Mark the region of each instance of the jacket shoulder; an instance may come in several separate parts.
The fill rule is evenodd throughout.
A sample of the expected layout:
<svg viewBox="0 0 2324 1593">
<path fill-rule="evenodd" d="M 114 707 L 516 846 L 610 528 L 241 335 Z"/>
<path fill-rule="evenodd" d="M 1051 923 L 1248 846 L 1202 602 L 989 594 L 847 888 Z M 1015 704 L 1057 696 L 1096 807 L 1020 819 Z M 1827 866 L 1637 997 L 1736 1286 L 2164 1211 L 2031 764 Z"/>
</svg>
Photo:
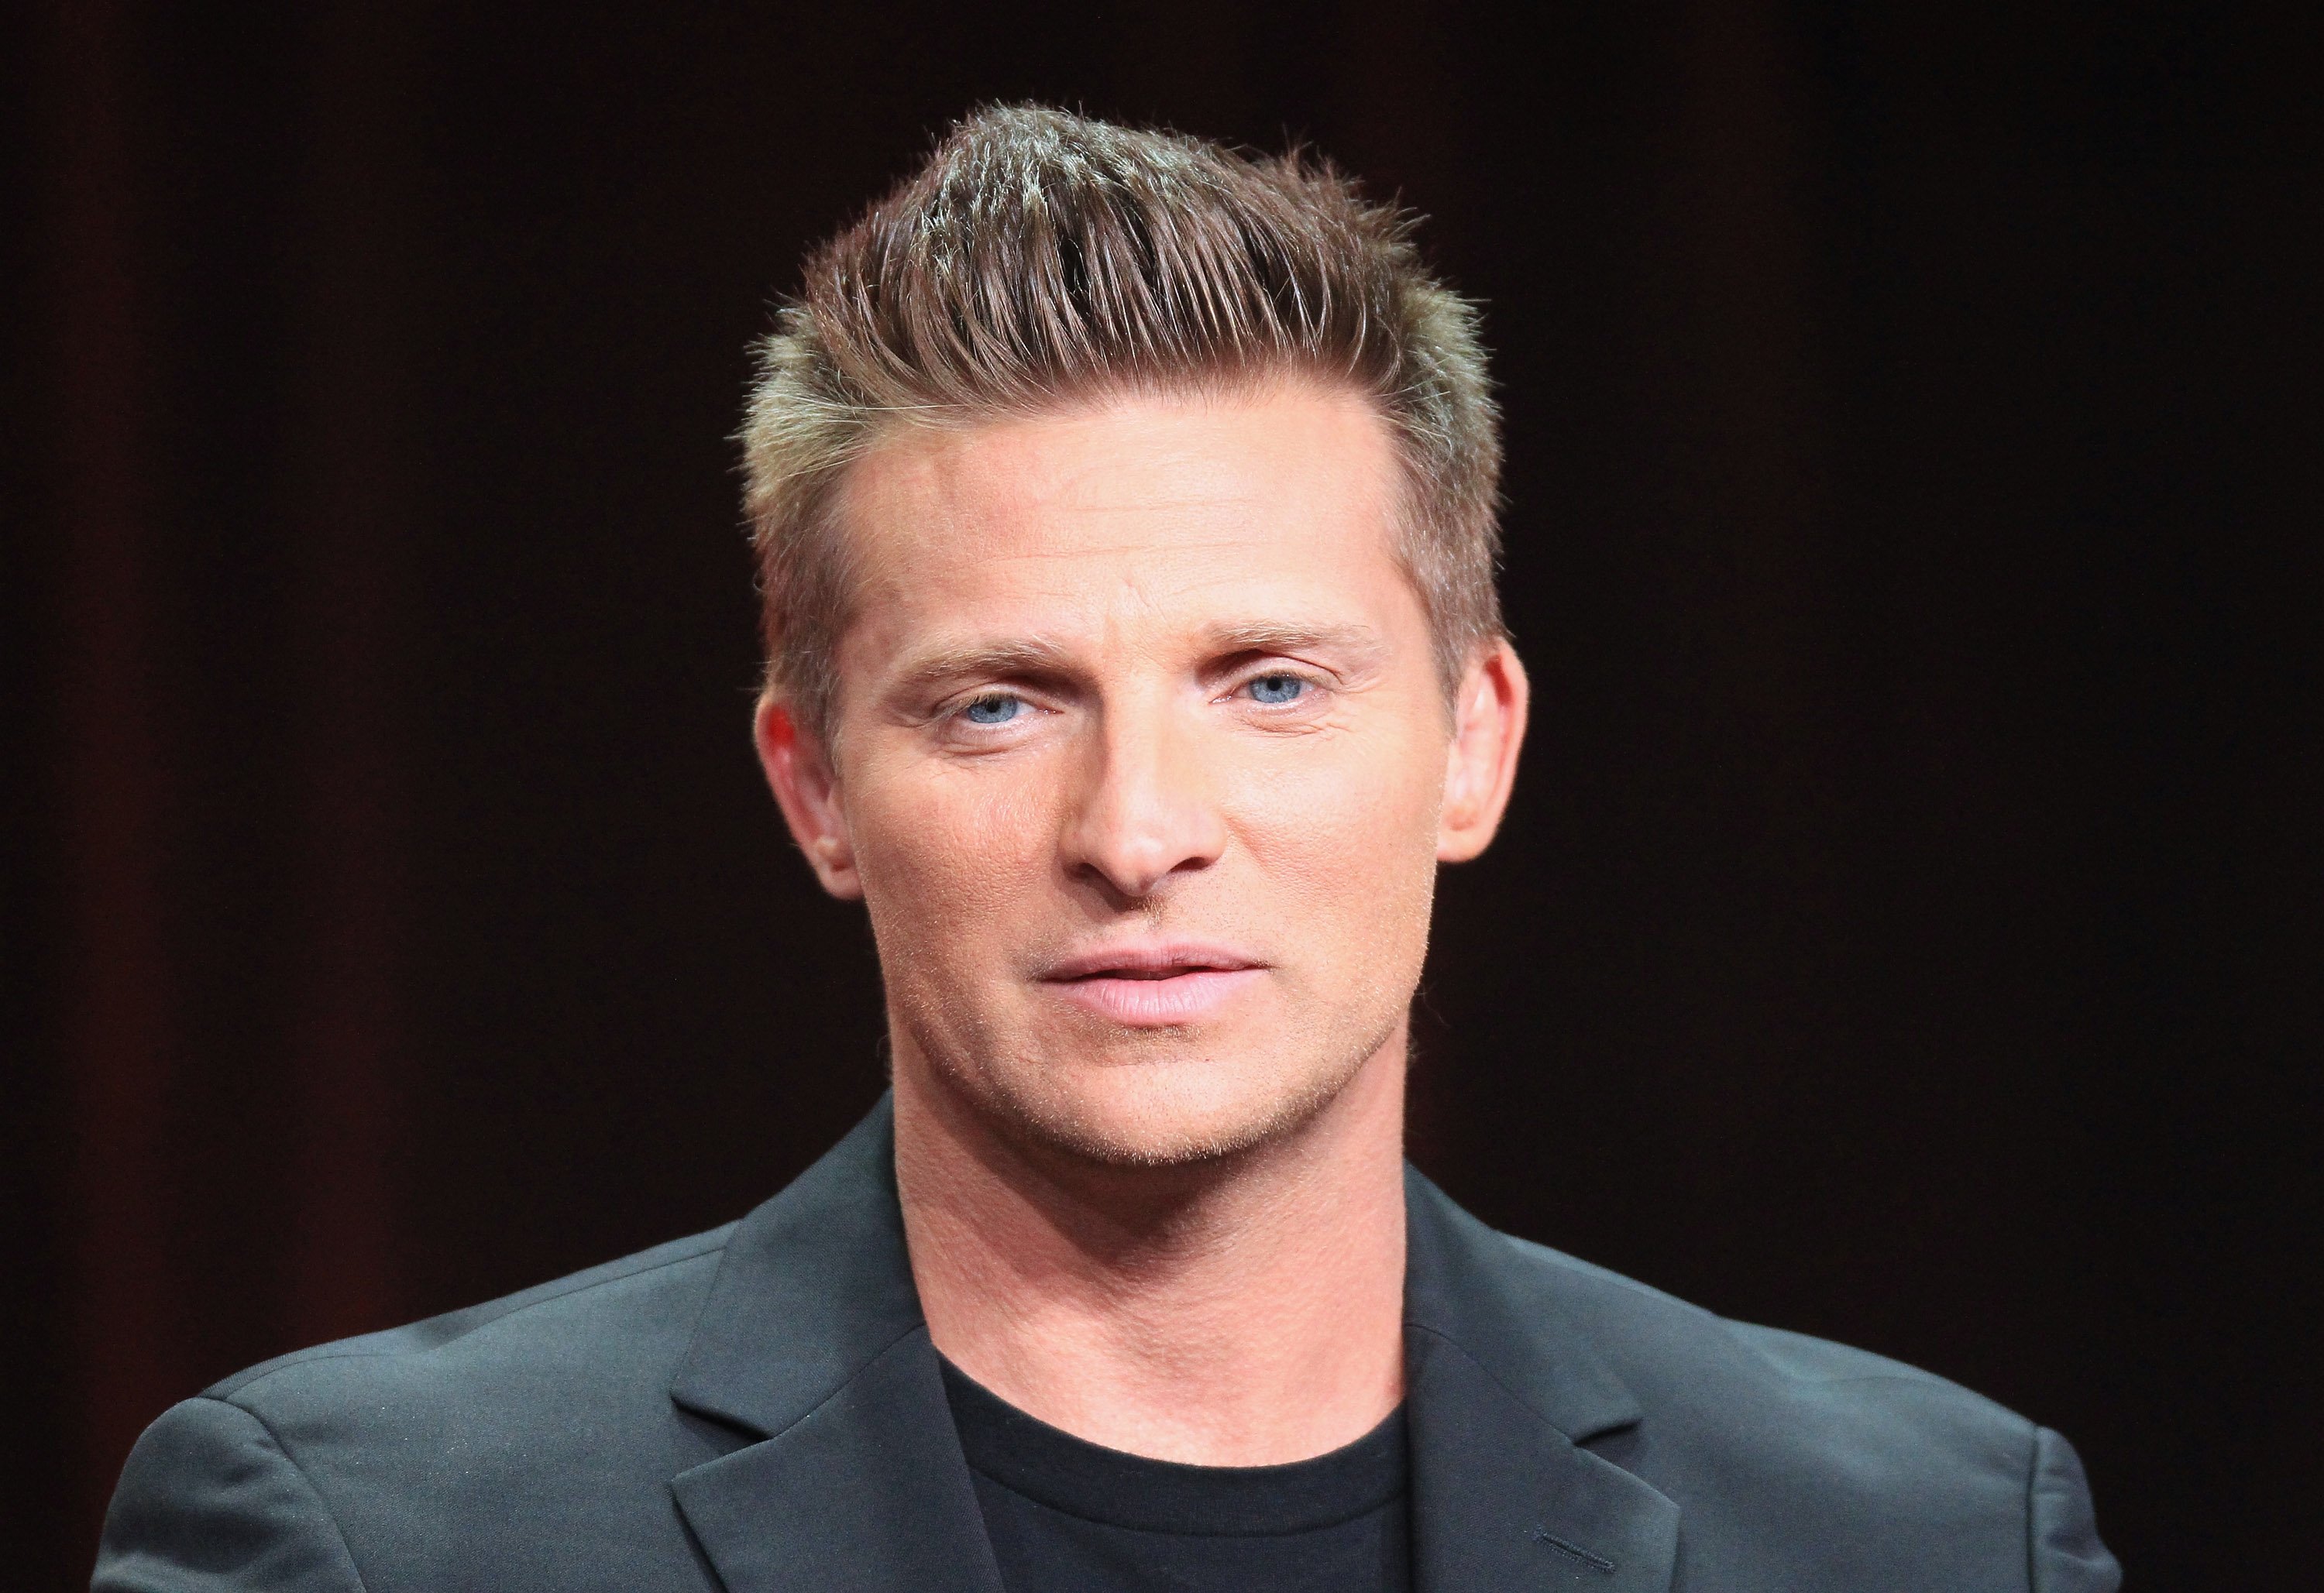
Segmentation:
<svg viewBox="0 0 2324 1593">
<path fill-rule="evenodd" d="M 2023 1548 L 2028 1482 L 2043 1437 L 2034 1422 L 1950 1380 L 1886 1357 L 1797 1332 L 1733 1321 L 1628 1278 L 1526 1241 L 1513 1239 L 1519 1266 L 1535 1274 L 1564 1327 L 1578 1332 L 1633 1394 L 1644 1416 L 1635 1432 L 1609 1441 L 1637 1470 L 1700 1515 L 1746 1503 L 1758 1515 L 1820 1522 L 1830 1533 L 1905 1533 L 1916 1521 L 1932 1533 L 1975 1520 Z"/>
<path fill-rule="evenodd" d="M 296 1352 L 244 1370 L 166 1413 L 141 1440 L 115 1496 L 100 1569 L 99 1586 L 259 1586 L 342 1588 L 617 1586 L 641 1590 L 698 1586 L 690 1551 L 669 1505 L 668 1478 L 732 1450 L 737 1438 L 678 1412 L 668 1393 L 732 1232 L 721 1228 L 447 1315 Z M 234 1572 L 213 1584 L 193 1572 L 223 1554 Z"/>
<path fill-rule="evenodd" d="M 651 1351 L 677 1334 L 680 1349 L 734 1225 L 730 1223 L 482 1303 L 398 1327 L 307 1348 L 246 1367 L 204 1390 L 205 1396 L 246 1405 L 290 1389 L 355 1382 L 403 1368 L 453 1377 L 465 1367 L 484 1367 L 510 1357 L 533 1359 L 559 1350 L 588 1360 L 653 1358 Z"/>
<path fill-rule="evenodd" d="M 1794 1331 L 1731 1321 L 1617 1274 L 1520 1239 L 1508 1238 L 1516 1268 L 1532 1276 L 1531 1295 L 1586 1341 L 1633 1393 L 1642 1419 L 1592 1446 L 1680 1504 L 1688 1524 L 1690 1566 L 1709 1586 L 1757 1582 L 1799 1587 L 2031 1585 L 2045 1593 L 2111 1593 L 2121 1572 L 2098 1535 L 2087 1480 L 2071 1447 L 2061 1436 L 1950 1380 L 1890 1358 Z M 1908 1561 L 1919 1581 L 1896 1575 Z"/>
<path fill-rule="evenodd" d="M 1937 1374 L 1882 1355 L 1808 1334 L 1729 1319 L 1631 1278 L 1530 1241 L 1503 1235 L 1523 1266 L 1543 1275 L 1559 1312 L 1641 1393 L 1675 1395 L 1692 1386 L 1729 1395 L 1747 1386 L 1775 1398 L 1828 1403 L 1900 1401 L 1917 1408 L 1933 1405 L 1954 1410 L 1962 1420 L 2030 1438 L 2034 1424 L 2002 1405 Z"/>
</svg>

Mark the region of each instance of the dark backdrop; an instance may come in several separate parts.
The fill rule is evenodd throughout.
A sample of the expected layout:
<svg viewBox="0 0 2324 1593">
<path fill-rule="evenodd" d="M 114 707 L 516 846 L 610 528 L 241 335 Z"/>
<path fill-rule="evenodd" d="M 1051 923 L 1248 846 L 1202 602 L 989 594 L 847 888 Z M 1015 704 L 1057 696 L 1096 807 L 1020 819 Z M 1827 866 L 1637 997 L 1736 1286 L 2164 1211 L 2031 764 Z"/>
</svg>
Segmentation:
<svg viewBox="0 0 2324 1593">
<path fill-rule="evenodd" d="M 6 427 L 6 1161 L 10 1311 L 9 1579 L 64 1585 L 84 1574 L 97 1509 L 137 1427 L 214 1377 L 301 1343 L 455 1306 L 736 1215 L 803 1167 L 881 1089 L 874 964 L 858 913 L 818 898 L 761 791 L 745 736 L 753 627 L 729 445 L 752 338 L 799 256 L 975 101 L 1031 95 L 1268 145 L 1299 134 L 1431 216 L 1430 247 L 1486 311 L 1509 418 L 1508 599 L 1540 706 L 1509 830 L 1488 861 L 1448 877 L 1422 1019 L 1415 1156 L 1481 1215 L 1733 1314 L 1848 1340 L 1935 1368 L 2070 1432 L 2090 1462 L 2104 1525 L 2143 1586 L 2288 1587 L 2303 1579 L 2324 1495 L 2317 1364 L 2319 695 L 2316 409 L 2319 157 L 2299 32 L 2128 3 L 2070 13 L 1716 0 L 1563 8 L 1520 24 L 1489 5 L 885 5 L 169 6 L 69 0 L 11 23 Z"/>
</svg>

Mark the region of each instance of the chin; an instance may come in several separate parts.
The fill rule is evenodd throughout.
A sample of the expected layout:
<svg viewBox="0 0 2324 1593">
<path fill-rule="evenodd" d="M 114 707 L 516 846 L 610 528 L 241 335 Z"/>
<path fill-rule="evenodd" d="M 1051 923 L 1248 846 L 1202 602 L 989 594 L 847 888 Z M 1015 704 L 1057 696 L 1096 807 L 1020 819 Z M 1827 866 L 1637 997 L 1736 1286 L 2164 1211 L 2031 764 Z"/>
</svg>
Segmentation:
<svg viewBox="0 0 2324 1593">
<path fill-rule="evenodd" d="M 997 1070 L 983 1078 L 978 1104 L 1004 1120 L 1019 1134 L 1053 1151 L 1094 1165 L 1121 1167 L 1192 1166 L 1230 1159 L 1296 1135 L 1337 1100 L 1380 1045 L 1378 1040 L 1342 1054 L 1226 1062 L 1208 1057 L 1041 1066 L 1027 1070 Z"/>
</svg>

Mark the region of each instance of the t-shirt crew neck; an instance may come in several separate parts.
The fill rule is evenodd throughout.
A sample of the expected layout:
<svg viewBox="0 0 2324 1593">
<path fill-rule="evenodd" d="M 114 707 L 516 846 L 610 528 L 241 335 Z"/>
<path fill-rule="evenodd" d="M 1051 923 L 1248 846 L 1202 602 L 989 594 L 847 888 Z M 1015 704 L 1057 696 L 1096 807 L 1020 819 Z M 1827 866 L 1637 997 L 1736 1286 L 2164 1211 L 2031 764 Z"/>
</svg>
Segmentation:
<svg viewBox="0 0 2324 1593">
<path fill-rule="evenodd" d="M 1367 1435 L 1326 1455 L 1283 1465 L 1245 1468 L 1193 1466 L 1138 1456 L 1084 1441 L 1019 1411 L 945 1361 L 942 1367 L 948 1399 L 1007 1593 L 1407 1593 L 1410 1587 L 1406 1443 L 1401 1407 Z"/>
</svg>

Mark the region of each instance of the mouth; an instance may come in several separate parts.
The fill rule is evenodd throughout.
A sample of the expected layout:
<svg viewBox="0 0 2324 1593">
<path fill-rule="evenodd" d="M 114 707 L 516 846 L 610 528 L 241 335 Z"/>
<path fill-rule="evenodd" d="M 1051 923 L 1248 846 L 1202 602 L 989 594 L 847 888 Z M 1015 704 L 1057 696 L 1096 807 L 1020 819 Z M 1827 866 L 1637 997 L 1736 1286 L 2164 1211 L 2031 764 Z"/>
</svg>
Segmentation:
<svg viewBox="0 0 2324 1593">
<path fill-rule="evenodd" d="M 1062 999 L 1091 1014 L 1130 1027 L 1157 1027 L 1186 1025 L 1217 1015 L 1230 1000 L 1262 977 L 1267 966 L 1259 960 L 1225 947 L 1189 943 L 1160 943 L 1100 949 L 1061 961 L 1041 974 L 1041 983 Z"/>
</svg>

